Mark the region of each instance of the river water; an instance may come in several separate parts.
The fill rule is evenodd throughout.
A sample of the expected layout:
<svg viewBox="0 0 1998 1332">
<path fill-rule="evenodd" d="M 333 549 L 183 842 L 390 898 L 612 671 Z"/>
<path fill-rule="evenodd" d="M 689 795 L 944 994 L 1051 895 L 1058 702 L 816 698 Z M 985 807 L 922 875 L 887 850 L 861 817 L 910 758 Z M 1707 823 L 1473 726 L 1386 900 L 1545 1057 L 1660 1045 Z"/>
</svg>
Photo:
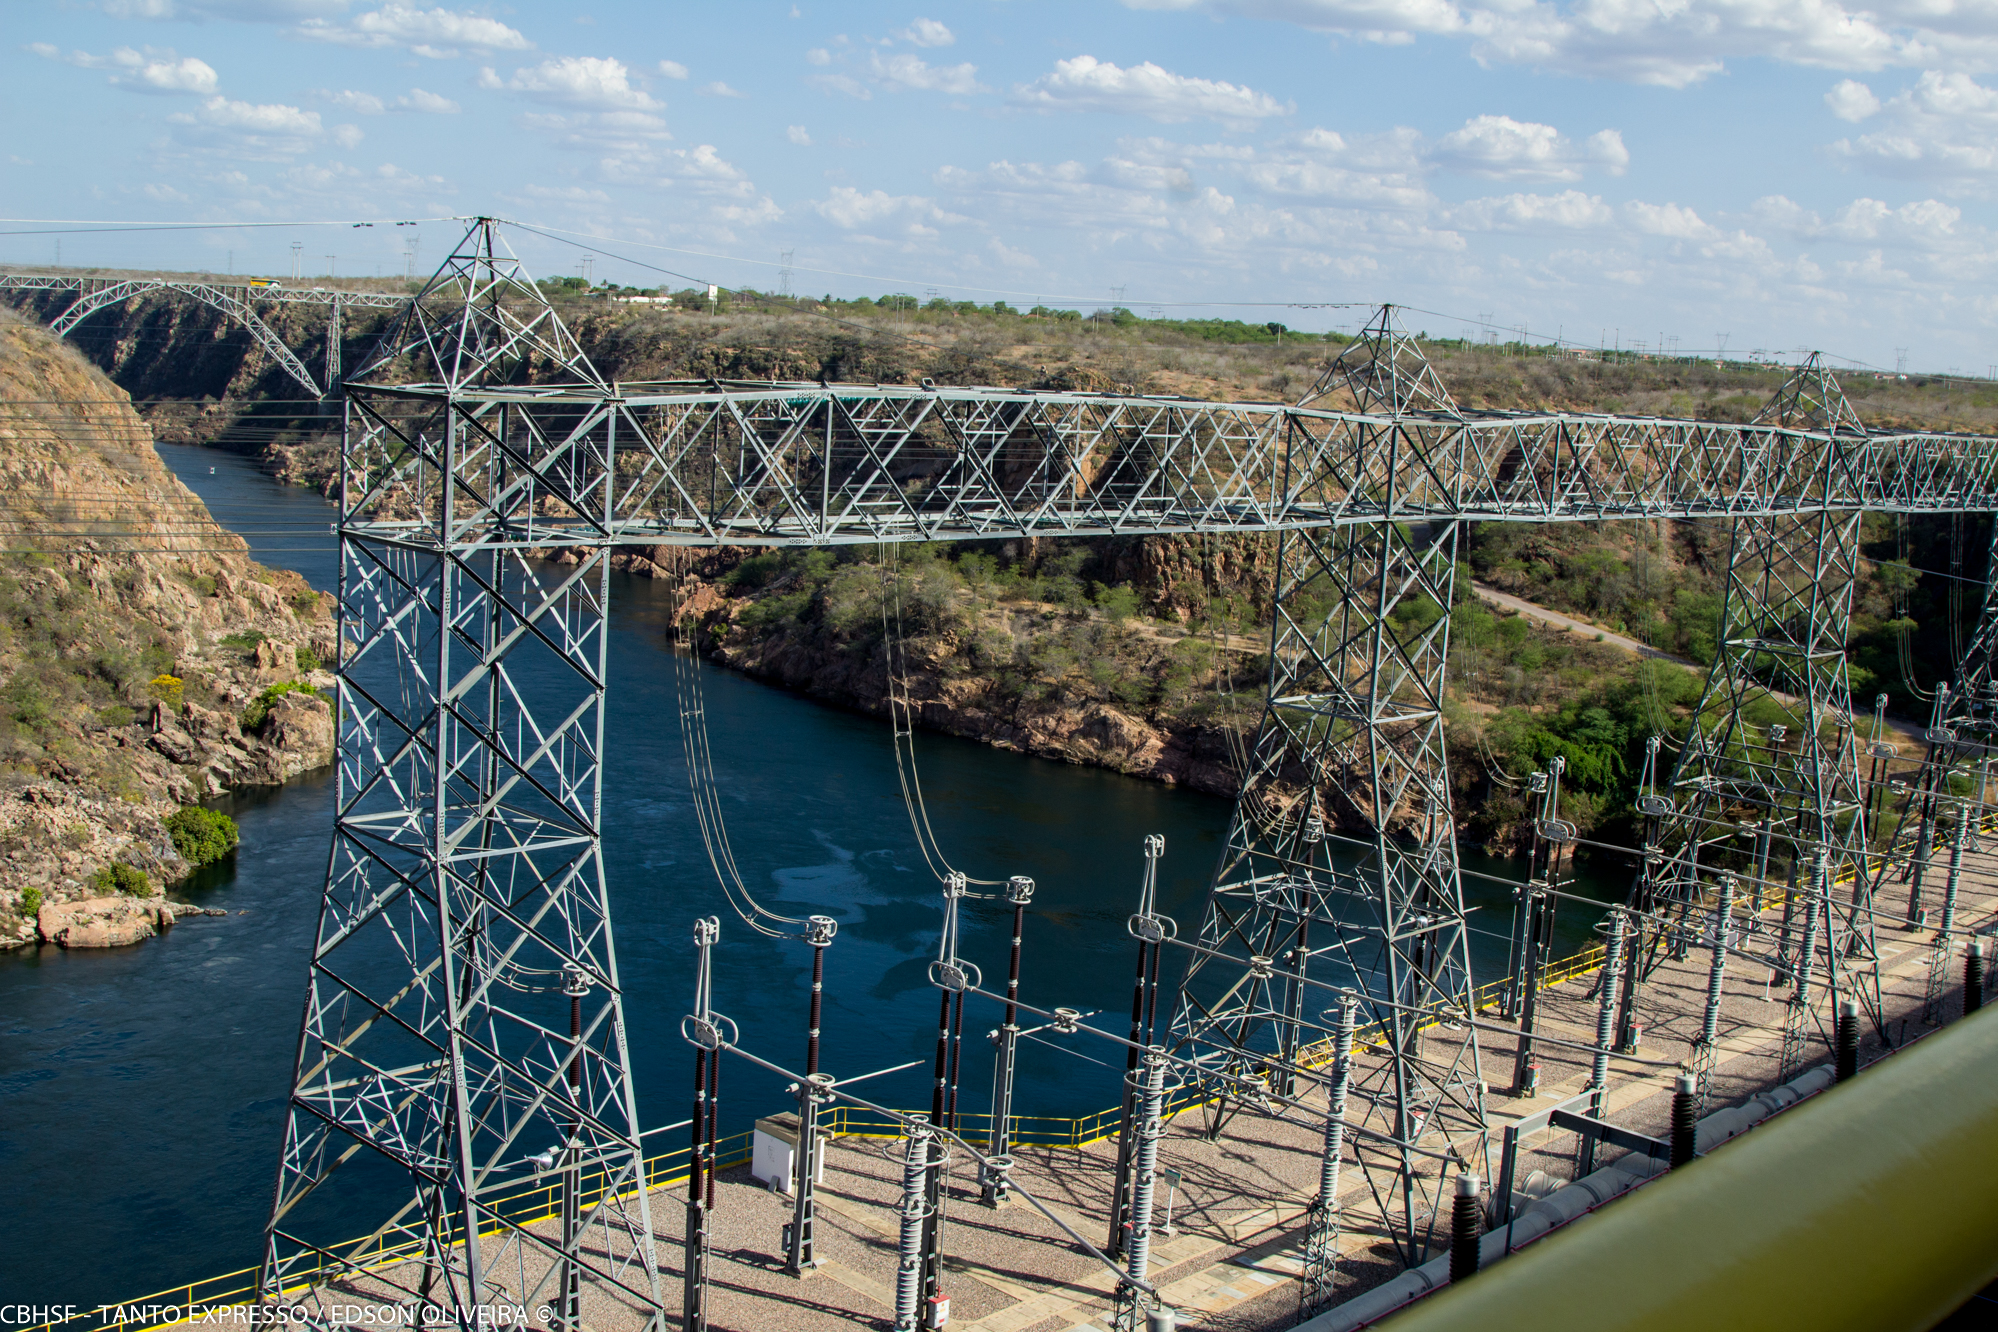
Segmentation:
<svg viewBox="0 0 1998 1332">
<path fill-rule="evenodd" d="M 228 910 L 132 948 L 70 954 L 48 947 L 0 954 L 0 1168 L 12 1187 L 0 1218 L 0 1300 L 89 1305 L 122 1300 L 255 1264 L 271 1193 L 314 921 L 327 863 L 334 786 L 328 772 L 216 803 L 240 822 L 242 847 L 175 895 Z M 823 1066 L 842 1078 L 931 1054 L 937 1001 L 923 974 L 940 918 L 936 888 L 910 836 L 886 725 L 704 666 L 708 721 L 744 881 L 785 914 L 826 913 L 841 923 L 828 959 Z M 694 826 L 675 728 L 662 587 L 613 574 L 605 849 L 642 1127 L 682 1117 L 691 1053 L 676 1032 L 691 999 L 693 919 L 721 915 L 714 1002 L 741 1024 L 745 1044 L 781 1061 L 801 1061 L 810 949 L 755 937 L 730 918 Z M 1040 1002 L 1111 1011 L 1128 1006 L 1132 946 L 1122 924 L 1135 904 L 1143 835 L 1165 834 L 1159 905 L 1191 933 L 1225 832 L 1229 803 L 1211 796 L 1000 751 L 947 736 L 917 738 L 931 820 L 954 863 L 982 877 L 1030 874 L 1039 886 L 1027 928 L 1022 990 Z M 212 450 L 161 445 L 160 455 L 265 562 L 293 568 L 329 590 L 338 572 L 329 505 L 312 492 L 276 485 L 246 459 Z M 1083 1114 L 1116 1101 L 1119 1071 L 1046 1046 L 1024 1047 L 1016 1108 L 1024 1113 Z M 1501 972 L 1511 897 L 1503 887 L 1467 878 L 1479 976 Z M 963 953 L 1003 978 L 1010 911 L 973 902 L 965 918 Z M 726 1092 L 732 1132 L 787 1104 L 777 1080 L 736 1064 Z M 927 1067 L 877 1079 L 871 1092 L 892 1105 L 927 1106 Z M 990 1074 L 983 1041 L 967 1040 L 964 1108 L 985 1108 Z M 1466 854 L 1466 866 L 1511 877 L 1515 867 Z M 1586 922 L 1568 913 L 1565 947 L 1586 941 Z M 967 1034 L 996 1025 L 996 1015 L 967 1009 Z M 1614 874 L 1587 889 L 1620 895 Z M 354 1217 L 357 1235 L 380 1218 Z"/>
</svg>

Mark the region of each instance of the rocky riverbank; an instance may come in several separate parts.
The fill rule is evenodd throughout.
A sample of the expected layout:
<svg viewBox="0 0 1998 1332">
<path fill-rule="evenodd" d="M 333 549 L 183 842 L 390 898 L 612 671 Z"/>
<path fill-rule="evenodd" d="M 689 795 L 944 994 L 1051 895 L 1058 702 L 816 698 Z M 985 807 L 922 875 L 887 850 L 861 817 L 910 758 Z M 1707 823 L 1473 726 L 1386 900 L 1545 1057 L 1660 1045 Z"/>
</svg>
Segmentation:
<svg viewBox="0 0 1998 1332">
<path fill-rule="evenodd" d="M 163 465 L 126 394 L 46 330 L 0 316 L 0 516 L 13 548 L 0 555 L 0 948 L 36 942 L 115 943 L 142 937 L 174 913 L 159 894 L 191 869 L 165 823 L 178 809 L 231 789 L 279 782 L 331 761 L 334 723 L 326 696 L 335 635 L 330 605 L 295 573 L 263 567 Z M 70 903 L 106 900 L 78 918 Z"/>
</svg>

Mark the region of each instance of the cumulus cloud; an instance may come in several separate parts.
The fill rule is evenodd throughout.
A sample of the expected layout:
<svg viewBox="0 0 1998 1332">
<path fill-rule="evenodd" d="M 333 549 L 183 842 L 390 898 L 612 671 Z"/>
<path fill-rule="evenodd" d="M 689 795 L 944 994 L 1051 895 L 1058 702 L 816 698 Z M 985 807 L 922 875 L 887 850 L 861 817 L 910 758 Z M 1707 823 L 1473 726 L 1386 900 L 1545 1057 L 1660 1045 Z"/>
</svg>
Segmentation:
<svg viewBox="0 0 1998 1332">
<path fill-rule="evenodd" d="M 1128 69 L 1085 55 L 1057 62 L 1053 71 L 1014 89 L 1014 102 L 1034 109 L 1092 111 L 1137 115 L 1164 122 L 1210 119 L 1230 125 L 1247 126 L 1268 118 L 1291 113 L 1296 108 L 1245 86 L 1174 74 L 1149 61 Z"/>
<path fill-rule="evenodd" d="M 658 70 L 663 76 L 678 81 L 686 80 L 689 76 L 689 71 L 687 67 L 679 62 L 670 60 L 661 60 L 658 64 Z"/>
<path fill-rule="evenodd" d="M 800 146 L 811 146 L 813 141 L 805 126 L 799 125 L 789 125 L 787 129 L 787 138 L 790 143 Z"/>
<path fill-rule="evenodd" d="M 940 21 L 928 18 L 917 18 L 908 29 L 902 30 L 898 35 L 915 45 L 927 48 L 945 47 L 954 44 L 956 37 L 946 25 Z"/>
<path fill-rule="evenodd" d="M 747 95 L 720 81 L 716 81 L 701 87 L 698 91 L 705 95 L 729 98 L 743 98 Z"/>
<path fill-rule="evenodd" d="M 429 114 L 455 114 L 461 111 L 460 105 L 455 101 L 420 88 L 412 88 L 408 93 L 389 101 L 373 94 L 355 90 L 328 91 L 319 90 L 310 95 L 333 106 L 362 115 L 379 115 L 392 110 Z"/>
<path fill-rule="evenodd" d="M 364 48 L 401 47 L 428 58 L 451 58 L 468 49 L 483 52 L 532 49 L 533 44 L 520 32 L 498 20 L 440 8 L 424 9 L 392 3 L 372 12 L 364 13 L 343 24 L 321 19 L 309 19 L 294 30 L 305 38 Z"/>
<path fill-rule="evenodd" d="M 968 62 L 952 66 L 931 66 L 913 54 L 901 53 L 883 57 L 877 53 L 870 58 L 870 72 L 880 84 L 892 90 L 916 90 L 941 92 L 958 95 L 966 95 L 987 90 L 975 80 L 976 67 Z"/>
<path fill-rule="evenodd" d="M 567 56 L 550 58 L 535 66 L 516 70 L 510 79 L 503 79 L 490 67 L 481 70 L 478 80 L 480 87 L 517 92 L 543 102 L 591 108 L 651 111 L 664 105 L 632 84 L 630 70 L 614 57 L 583 57 Z"/>
<path fill-rule="evenodd" d="M 184 57 L 177 60 L 151 60 L 133 71 L 129 78 L 121 81 L 151 90 L 174 93 L 213 94 L 218 86 L 218 76 L 214 69 L 198 58 Z"/>
<path fill-rule="evenodd" d="M 932 238 L 939 234 L 936 224 L 962 222 L 967 219 L 938 208 L 933 198 L 915 195 L 892 195 L 882 190 L 863 191 L 849 186 L 836 186 L 825 199 L 808 202 L 806 208 L 844 230 L 877 233 L 889 232 L 916 239 Z"/>
<path fill-rule="evenodd" d="M 280 103 L 252 103 L 216 95 L 204 99 L 195 111 L 176 113 L 168 117 L 176 139 L 190 148 L 220 152 L 247 160 L 284 160 L 315 148 L 328 136 L 319 113 Z M 336 142 L 352 140 L 360 131 L 348 125 L 336 130 Z"/>
<path fill-rule="evenodd" d="M 1624 213 L 1631 226 L 1644 234 L 1683 240 L 1699 240 L 1713 238 L 1719 234 L 1716 229 L 1700 217 L 1695 210 L 1672 203 L 1656 205 L 1640 201 L 1625 204 Z"/>
<path fill-rule="evenodd" d="M 1824 102 L 1838 119 L 1856 123 L 1877 113 L 1882 108 L 1879 99 L 1866 84 L 1851 79 L 1841 81 L 1825 94 Z"/>
<path fill-rule="evenodd" d="M 312 95 L 333 106 L 359 114 L 368 115 L 381 115 L 388 109 L 383 99 L 375 95 L 355 90 L 344 90 L 332 92 L 322 90 Z"/>
<path fill-rule="evenodd" d="M 1444 218 L 1451 227 L 1472 231 L 1544 230 L 1549 229 L 1574 230 L 1608 227 L 1616 214 L 1601 198 L 1573 189 L 1554 195 L 1522 193 L 1472 200 L 1447 210 Z"/>
<path fill-rule="evenodd" d="M 1575 181 L 1591 168 L 1622 175 L 1630 158 L 1617 130 L 1603 130 L 1576 145 L 1550 125 L 1518 121 L 1504 115 L 1481 115 L 1468 120 L 1464 126 L 1439 140 L 1432 156 L 1440 166 L 1488 178 L 1557 181 Z"/>
<path fill-rule="evenodd" d="M 1914 85 L 1878 104 L 1879 128 L 1873 132 L 1835 143 L 1832 150 L 1843 159 L 1885 175 L 1942 180 L 1959 189 L 1987 189 L 1998 180 L 1998 90 L 1981 85 L 1967 74 L 1924 71 Z"/>
<path fill-rule="evenodd" d="M 110 70 L 110 83 L 138 91 L 159 93 L 206 95 L 216 93 L 219 83 L 217 72 L 204 61 L 194 57 L 178 57 L 175 52 L 148 47 L 143 53 L 130 47 L 118 47 L 108 56 L 97 56 L 83 50 L 73 50 L 66 55 L 53 45 L 37 42 L 26 48 L 42 58 L 57 60 L 79 68 Z"/>
</svg>

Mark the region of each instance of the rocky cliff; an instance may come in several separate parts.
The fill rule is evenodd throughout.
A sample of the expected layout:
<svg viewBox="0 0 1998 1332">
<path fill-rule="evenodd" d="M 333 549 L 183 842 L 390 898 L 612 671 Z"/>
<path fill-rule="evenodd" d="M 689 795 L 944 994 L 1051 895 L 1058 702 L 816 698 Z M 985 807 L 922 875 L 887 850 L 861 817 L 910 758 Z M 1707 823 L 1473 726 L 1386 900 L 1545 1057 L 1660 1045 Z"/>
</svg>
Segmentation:
<svg viewBox="0 0 1998 1332">
<path fill-rule="evenodd" d="M 335 646 L 330 604 L 293 572 L 264 568 L 163 465 L 127 395 L 82 357 L 41 329 L 0 313 L 0 607 L 0 947 L 33 941 L 39 908 L 103 896 L 112 888 L 144 897 L 183 877 L 189 868 L 163 823 L 176 809 L 236 786 L 275 783 L 331 760 L 332 710 L 316 690 L 333 682 L 319 667 Z"/>
</svg>

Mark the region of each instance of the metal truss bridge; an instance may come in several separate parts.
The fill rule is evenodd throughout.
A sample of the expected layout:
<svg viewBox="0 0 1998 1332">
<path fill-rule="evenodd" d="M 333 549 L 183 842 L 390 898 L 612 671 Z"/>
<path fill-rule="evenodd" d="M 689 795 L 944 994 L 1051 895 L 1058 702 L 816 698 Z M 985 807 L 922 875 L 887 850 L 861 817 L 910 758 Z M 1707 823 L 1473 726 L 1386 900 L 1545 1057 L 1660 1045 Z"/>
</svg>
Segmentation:
<svg viewBox="0 0 1998 1332">
<path fill-rule="evenodd" d="M 357 292 L 328 288 L 285 288 L 274 282 L 218 282 L 158 277 L 106 278 L 61 274 L 0 272 L 0 291 L 73 291 L 77 298 L 50 322 L 53 332 L 66 336 L 94 312 L 151 294 L 180 295 L 216 309 L 245 328 L 259 347 L 315 398 L 329 398 L 338 393 L 340 374 L 341 311 L 354 308 L 397 309 L 409 303 L 408 295 Z M 328 310 L 322 373 L 315 377 L 302 358 L 256 311 L 259 304 L 327 306 Z"/>
<path fill-rule="evenodd" d="M 1781 943 L 1797 1037 L 1843 998 L 1878 1008 L 1864 755 L 1844 667 L 1861 511 L 1998 510 L 1998 438 L 1867 430 L 1813 358 L 1752 424 L 1460 408 L 1386 308 L 1299 405 L 1218 403 L 1145 395 L 813 383 L 616 383 L 603 377 L 483 219 L 345 384 L 337 817 L 262 1282 L 271 1296 L 406 1256 L 407 1295 L 441 1304 L 552 1303 L 568 1329 L 594 1299 L 665 1326 L 600 846 L 609 557 L 618 545 L 790 545 L 1187 533 L 1278 534 L 1268 692 L 1224 856 L 1202 915 L 1185 930 L 1139 903 L 1140 993 L 1170 955 L 1162 1017 L 1135 1021 L 1112 1250 L 1124 1253 L 1127 1325 L 1144 1303 L 1158 1081 L 1168 1065 L 1211 1090 L 1218 1133 L 1231 1105 L 1280 1103 L 1326 1123 L 1326 1181 L 1307 1241 L 1306 1311 L 1330 1299 L 1342 1160 L 1366 1171 L 1377 1224 L 1412 1265 L 1426 1256 L 1454 1170 L 1488 1172 L 1485 1100 L 1442 715 L 1461 524 L 1716 517 L 1732 527 L 1721 649 L 1675 766 L 1646 774 L 1642 871 L 1614 925 L 1594 1085 L 1638 1012 L 1649 964 L 1715 933 L 1743 894 L 1788 891 L 1798 918 Z M 1512 1012 L 1531 1024 L 1542 914 L 1576 834 L 1559 816 L 1559 766 L 1534 778 L 1542 805 Z M 519 1224 L 492 1205 L 525 1150 L 554 1138 L 567 1191 L 558 1233 Z M 739 1050 L 704 993 L 685 1032 L 706 1062 Z M 1939 715 L 1927 792 L 1974 750 Z M 980 990 L 947 932 L 932 979 L 946 994 Z M 1991 710 L 1989 663 L 1966 662 L 1957 711 Z M 382 1219 L 362 1241 L 334 1231 L 339 1195 Z M 1354 1023 L 1379 1031 L 1377 1073 L 1353 1078 Z M 804 1200 L 789 1261 L 810 1244 Z M 555 546 L 579 556 L 558 570 L 539 558 Z M 1986 625 L 1971 655 L 1988 658 L 1998 630 Z M 686 1326 L 705 1320 L 690 1278 Z"/>
</svg>

